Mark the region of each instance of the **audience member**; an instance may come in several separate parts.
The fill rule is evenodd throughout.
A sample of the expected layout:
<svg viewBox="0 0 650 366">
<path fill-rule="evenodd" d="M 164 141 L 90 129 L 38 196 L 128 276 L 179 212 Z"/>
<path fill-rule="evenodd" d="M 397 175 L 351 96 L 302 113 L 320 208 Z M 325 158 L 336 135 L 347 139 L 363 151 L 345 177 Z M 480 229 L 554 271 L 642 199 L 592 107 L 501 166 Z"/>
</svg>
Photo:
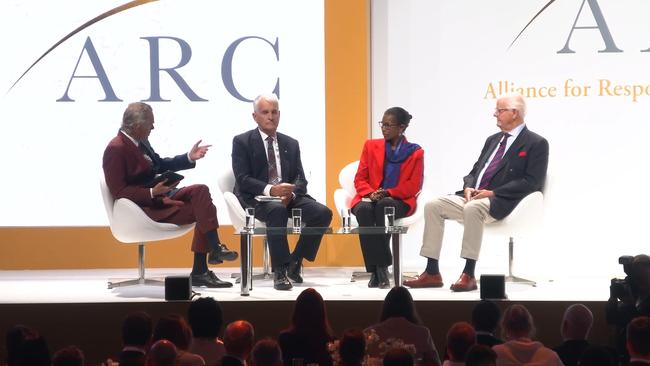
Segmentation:
<svg viewBox="0 0 650 366">
<path fill-rule="evenodd" d="M 146 312 L 134 312 L 126 316 L 122 324 L 122 339 L 123 347 L 118 359 L 120 366 L 142 366 L 145 364 L 147 349 L 151 342 L 153 325 L 151 317 Z"/>
<path fill-rule="evenodd" d="M 25 327 L 19 329 L 15 329 L 16 333 L 12 335 L 15 348 L 15 351 L 12 351 L 14 365 L 21 366 L 51 366 L 51 359 L 48 345 L 44 337 L 35 330 Z"/>
<path fill-rule="evenodd" d="M 535 364 L 549 366 L 557 365 L 564 366 L 558 355 L 552 350 L 544 346 L 541 342 L 533 341 L 532 338 L 535 332 L 535 328 L 532 316 L 524 305 L 514 304 L 507 308 L 502 318 L 501 329 L 506 342 L 502 344 L 494 346 L 493 348 L 497 354 L 497 366 L 510 366 L 530 364 Z"/>
<path fill-rule="evenodd" d="M 217 301 L 210 296 L 205 298 L 200 298 L 195 301 L 191 302 L 188 311 L 188 321 L 191 327 L 193 335 L 189 351 L 202 357 L 208 366 L 212 366 L 217 365 L 226 352 L 223 342 L 217 338 L 221 330 L 223 319 L 222 311 L 221 307 Z"/>
<path fill-rule="evenodd" d="M 227 353 L 222 358 L 222 366 L 235 365 L 234 361 L 239 360 L 243 366 L 247 365 L 247 361 L 254 344 L 254 329 L 251 323 L 244 320 L 239 320 L 231 323 L 227 326 L 224 335 L 224 345 Z"/>
<path fill-rule="evenodd" d="M 490 347 L 486 345 L 477 343 L 469 349 L 466 355 L 465 364 L 467 366 L 496 366 L 497 355 L 494 350 Z"/>
<path fill-rule="evenodd" d="M 10 328 L 6 333 L 5 338 L 5 343 L 7 356 L 6 363 L 7 366 L 17 366 L 21 353 L 23 344 L 25 340 L 28 336 L 34 332 L 31 328 L 23 325 L 15 325 Z"/>
<path fill-rule="evenodd" d="M 153 334 L 153 342 L 165 339 L 170 341 L 176 346 L 178 362 L 178 366 L 201 366 L 205 365 L 205 362 L 201 356 L 192 353 L 188 351 L 192 336 L 191 329 L 184 319 L 179 314 L 171 314 L 161 318 L 156 325 Z"/>
<path fill-rule="evenodd" d="M 626 346 L 630 359 L 629 366 L 639 366 L 643 365 L 648 366 L 650 363 L 650 317 L 646 316 L 641 316 L 636 318 L 635 318 L 628 324 L 626 333 L 627 335 Z"/>
<path fill-rule="evenodd" d="M 414 366 L 414 360 L 413 356 L 409 351 L 404 348 L 392 348 L 385 353 L 383 360 L 383 366 Z"/>
<path fill-rule="evenodd" d="M 590 345 L 583 351 L 577 364 L 581 366 L 614 366 L 618 365 L 617 360 L 616 354 L 611 348 L 603 346 L 597 345 Z"/>
<path fill-rule="evenodd" d="M 72 345 L 61 349 L 54 353 L 52 360 L 52 366 L 84 366 L 85 359 L 83 352 L 77 347 Z"/>
<path fill-rule="evenodd" d="M 393 287 L 388 293 L 384 301 L 380 318 L 380 322 L 367 328 L 365 332 L 372 330 L 376 332 L 380 339 L 384 341 L 390 338 L 400 339 L 406 344 L 413 344 L 416 350 L 415 360 L 421 360 L 422 365 L 440 365 L 440 359 L 429 330 L 426 326 L 422 326 L 411 295 L 409 291 L 403 287 Z M 380 352 L 377 344 L 373 344 L 368 350 L 369 356 L 378 356 Z"/>
<path fill-rule="evenodd" d="M 270 338 L 266 338 L 257 342 L 253 348 L 251 354 L 251 360 L 252 366 L 283 366 L 283 361 L 281 349 L 276 341 Z"/>
<path fill-rule="evenodd" d="M 155 342 L 152 346 L 148 354 L 146 360 L 146 366 L 176 366 L 179 364 L 177 362 L 178 354 L 176 346 L 168 340 L 164 339 Z"/>
<path fill-rule="evenodd" d="M 322 297 L 313 287 L 303 290 L 296 300 L 293 313 L 291 326 L 279 334 L 278 339 L 282 352 L 284 364 L 291 365 L 293 359 L 303 359 L 304 364 L 317 363 L 322 366 L 332 365 L 332 361 L 326 345 L 334 339 L 334 337 L 327 316 L 325 305 Z"/>
<path fill-rule="evenodd" d="M 584 304 L 572 304 L 565 310 L 560 330 L 563 341 L 560 345 L 554 347 L 554 351 L 558 354 L 565 366 L 576 366 L 584 350 L 589 346 L 588 337 L 593 324 L 593 314 Z"/>
<path fill-rule="evenodd" d="M 443 366 L 461 366 L 465 365 L 466 356 L 469 349 L 476 344 L 476 334 L 474 329 L 468 322 L 457 322 L 451 326 L 447 334 L 447 354 L 449 359 L 444 362 Z"/>
<path fill-rule="evenodd" d="M 366 355 L 366 345 L 365 336 L 362 331 L 355 329 L 349 329 L 344 331 L 339 343 L 339 347 L 338 351 L 340 356 L 341 366 L 361 366 Z"/>
<path fill-rule="evenodd" d="M 489 300 L 481 300 L 473 309 L 471 322 L 476 332 L 477 340 L 477 344 L 481 344 L 490 347 L 494 346 L 494 345 L 503 343 L 504 341 L 494 335 L 501 319 L 501 312 L 497 304 Z"/>
</svg>

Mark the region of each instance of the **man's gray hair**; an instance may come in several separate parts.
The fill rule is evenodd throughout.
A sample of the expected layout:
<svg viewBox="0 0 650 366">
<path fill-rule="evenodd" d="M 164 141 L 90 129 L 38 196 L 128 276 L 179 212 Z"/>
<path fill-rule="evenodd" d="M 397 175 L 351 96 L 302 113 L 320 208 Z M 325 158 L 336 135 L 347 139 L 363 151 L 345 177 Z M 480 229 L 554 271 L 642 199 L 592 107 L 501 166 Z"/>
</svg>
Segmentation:
<svg viewBox="0 0 650 366">
<path fill-rule="evenodd" d="M 525 99 L 521 94 L 517 93 L 507 93 L 498 98 L 505 100 L 506 104 L 506 108 L 512 109 L 516 109 L 519 113 L 523 120 L 525 118 L 527 109 Z"/>
<path fill-rule="evenodd" d="M 142 102 L 135 102 L 129 104 L 124 112 L 123 117 L 121 129 L 127 132 L 133 131 L 136 126 L 144 123 L 146 119 L 147 113 L 152 113 L 152 109 L 150 105 Z"/>
<path fill-rule="evenodd" d="M 279 101 L 278 97 L 274 94 L 260 94 L 255 98 L 253 102 L 254 112 L 257 112 L 259 103 L 262 100 L 266 100 L 264 101 L 275 103 L 279 106 Z"/>
</svg>

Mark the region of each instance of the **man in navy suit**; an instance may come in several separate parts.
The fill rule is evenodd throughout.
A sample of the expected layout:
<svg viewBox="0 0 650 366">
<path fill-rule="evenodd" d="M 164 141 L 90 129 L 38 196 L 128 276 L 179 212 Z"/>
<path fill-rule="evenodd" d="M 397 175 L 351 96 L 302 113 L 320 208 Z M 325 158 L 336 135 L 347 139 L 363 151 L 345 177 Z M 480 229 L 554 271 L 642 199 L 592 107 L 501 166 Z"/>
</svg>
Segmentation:
<svg viewBox="0 0 650 366">
<path fill-rule="evenodd" d="M 468 175 L 464 177 L 463 190 L 453 195 L 440 197 L 424 205 L 425 225 L 422 248 L 420 254 L 428 259 L 426 270 L 414 279 L 403 282 L 408 287 L 443 287 L 443 282 L 437 265 L 442 245 L 445 219 L 463 221 L 464 227 L 461 257 L 467 260 L 460 278 L 450 287 L 454 291 L 470 291 L 477 288 L 474 272 L 476 261 L 479 255 L 484 224 L 505 218 L 526 195 L 542 189 L 545 180 L 548 162 L 549 146 L 547 140 L 541 136 L 527 129 L 524 120 L 526 112 L 526 104 L 523 96 L 514 93 L 498 98 L 493 115 L 501 132 L 488 137 L 477 161 Z"/>
<path fill-rule="evenodd" d="M 307 194 L 307 182 L 302 165 L 298 141 L 277 131 L 280 118 L 279 103 L 276 95 L 259 95 L 253 102 L 254 111 L 252 115 L 259 127 L 234 137 L 232 152 L 232 167 L 236 180 L 234 191 L 243 207 L 255 207 L 255 217 L 266 223 L 267 227 L 286 227 L 289 214 L 293 208 L 300 208 L 302 212 L 302 222 L 309 227 L 328 227 L 331 221 L 332 213 L 330 209 L 316 201 Z M 274 273 L 274 288 L 278 290 L 288 290 L 292 288 L 291 281 L 302 284 L 301 270 L 303 258 L 313 262 L 323 235 L 301 235 L 294 251 L 290 254 L 286 234 L 274 234 L 267 234 L 270 250 L 271 260 Z M 259 195 L 278 197 L 278 202 L 259 202 L 254 198 Z"/>
</svg>

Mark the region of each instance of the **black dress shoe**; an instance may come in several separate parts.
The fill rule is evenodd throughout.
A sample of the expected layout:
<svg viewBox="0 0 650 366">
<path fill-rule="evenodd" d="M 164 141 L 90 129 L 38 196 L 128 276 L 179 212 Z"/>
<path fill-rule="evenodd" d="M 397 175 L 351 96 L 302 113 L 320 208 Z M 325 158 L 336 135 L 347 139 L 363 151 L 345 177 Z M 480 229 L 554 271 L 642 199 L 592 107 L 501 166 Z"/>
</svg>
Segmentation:
<svg viewBox="0 0 650 366">
<path fill-rule="evenodd" d="M 386 289 L 390 288 L 390 284 L 387 266 L 377 266 L 376 275 L 379 289 Z"/>
<path fill-rule="evenodd" d="M 223 288 L 232 287 L 233 285 L 231 282 L 223 281 L 218 278 L 212 271 L 208 271 L 202 274 L 191 274 L 192 287 L 193 286 L 199 287 L 203 286 L 211 288 Z"/>
<path fill-rule="evenodd" d="M 303 283 L 303 279 L 301 275 L 302 263 L 302 259 L 299 260 L 290 262 L 288 267 L 287 274 L 287 275 L 292 282 L 297 283 Z"/>
<path fill-rule="evenodd" d="M 274 289 L 279 290 L 289 290 L 293 287 L 287 276 L 287 266 L 281 266 L 283 267 L 274 268 Z"/>
<path fill-rule="evenodd" d="M 224 261 L 235 261 L 238 257 L 238 253 L 234 251 L 229 250 L 224 244 L 218 244 L 219 249 L 214 249 L 209 251 L 208 258 L 208 263 L 213 265 L 216 264 L 220 264 Z"/>
<path fill-rule="evenodd" d="M 376 272 L 371 272 L 371 275 L 370 280 L 368 283 L 368 287 L 371 288 L 375 288 L 379 287 L 379 284 Z"/>
</svg>

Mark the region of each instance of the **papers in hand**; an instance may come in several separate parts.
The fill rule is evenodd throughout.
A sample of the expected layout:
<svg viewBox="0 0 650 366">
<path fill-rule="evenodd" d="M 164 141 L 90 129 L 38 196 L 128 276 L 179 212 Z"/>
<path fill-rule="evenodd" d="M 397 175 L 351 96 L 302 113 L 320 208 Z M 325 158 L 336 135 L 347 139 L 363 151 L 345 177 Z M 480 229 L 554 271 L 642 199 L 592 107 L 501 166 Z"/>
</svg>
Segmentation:
<svg viewBox="0 0 650 366">
<path fill-rule="evenodd" d="M 281 197 L 269 196 L 263 195 L 259 195 L 255 197 L 256 200 L 260 202 L 279 202 L 282 200 Z"/>
</svg>

